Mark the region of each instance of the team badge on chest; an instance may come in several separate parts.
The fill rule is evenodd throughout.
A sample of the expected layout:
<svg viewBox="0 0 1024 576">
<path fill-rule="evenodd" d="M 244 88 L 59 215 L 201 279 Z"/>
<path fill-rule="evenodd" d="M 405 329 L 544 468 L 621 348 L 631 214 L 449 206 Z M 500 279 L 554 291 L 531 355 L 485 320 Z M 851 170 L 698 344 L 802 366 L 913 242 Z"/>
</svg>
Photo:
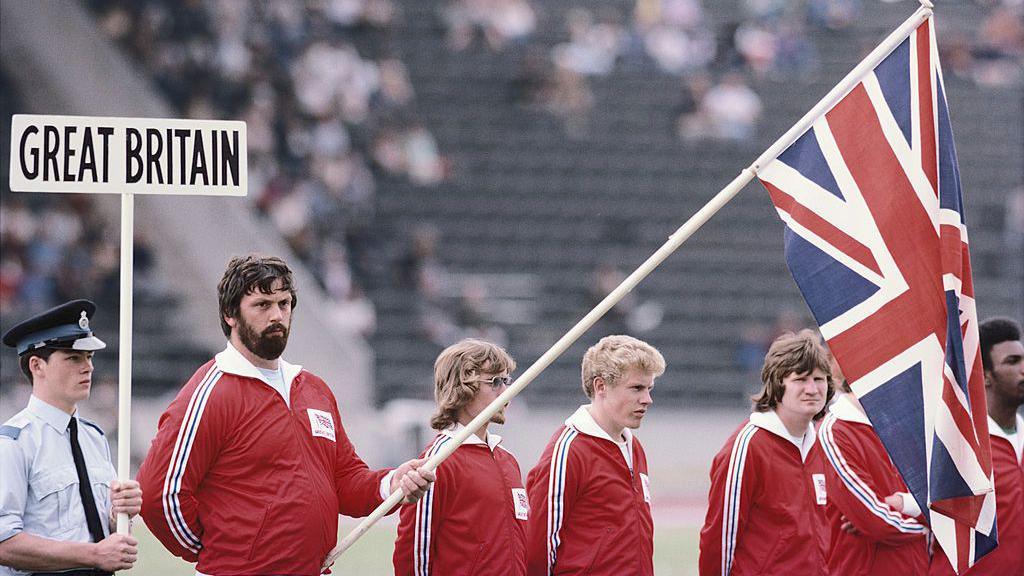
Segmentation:
<svg viewBox="0 0 1024 576">
<path fill-rule="evenodd" d="M 511 488 L 512 496 L 515 509 L 515 515 L 518 520 L 528 520 L 529 512 L 530 508 L 527 494 L 525 488 Z"/>
<path fill-rule="evenodd" d="M 311 432 L 314 437 L 324 437 L 336 443 L 336 438 L 335 427 L 332 416 L 329 412 L 313 409 L 311 408 L 307 410 L 311 426 Z"/>
<path fill-rule="evenodd" d="M 812 474 L 812 479 L 815 491 L 816 501 L 817 505 L 827 505 L 827 496 L 826 483 L 824 474 Z"/>
</svg>

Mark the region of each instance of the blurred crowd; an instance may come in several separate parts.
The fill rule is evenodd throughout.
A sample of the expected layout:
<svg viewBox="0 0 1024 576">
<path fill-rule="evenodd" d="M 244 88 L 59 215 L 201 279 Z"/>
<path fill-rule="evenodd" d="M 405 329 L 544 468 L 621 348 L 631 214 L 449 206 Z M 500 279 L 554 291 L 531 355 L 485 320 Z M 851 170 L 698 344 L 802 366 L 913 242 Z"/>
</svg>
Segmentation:
<svg viewBox="0 0 1024 576">
<path fill-rule="evenodd" d="M 119 292 L 119 231 L 112 218 L 103 214 L 97 198 L 89 194 L 38 194 L 9 192 L 7 169 L 5 165 L 0 172 L 0 288 L 0 328 L 7 328 L 14 317 L 24 317 L 51 307 L 62 301 L 89 295 L 91 299 L 116 303 Z M 155 256 L 145 234 L 138 232 L 135 239 L 135 258 L 136 291 L 159 290 L 153 270 Z M 4 112 L 2 154 L 8 155 L 10 115 L 25 111 L 20 95 L 10 80 L 0 73 L 0 110 Z"/>
<path fill-rule="evenodd" d="M 659 74 L 680 78 L 680 100 L 675 110 L 677 135 L 684 141 L 711 139 L 740 142 L 754 138 L 762 110 L 761 99 L 752 87 L 759 82 L 810 78 L 820 65 L 818 43 L 833 33 L 841 33 L 871 8 L 866 0 L 743 0 L 741 18 L 715 25 L 707 20 L 700 0 L 636 0 L 630 14 L 607 5 L 594 10 L 577 6 L 565 11 L 563 39 L 546 51 L 529 44 L 512 94 L 517 101 L 544 109 L 561 119 L 570 135 L 584 132 L 596 101 L 590 84 L 620 68 L 627 71 L 656 70 Z M 943 31 L 942 51 L 947 73 L 990 87 L 1024 85 L 1024 4 L 1019 0 L 975 0 L 988 9 L 983 22 L 975 28 L 952 27 Z M 521 0 L 514 1 L 517 13 L 529 10 Z M 524 25 L 514 37 L 521 43 L 527 33 Z M 467 1 L 452 4 L 473 4 Z"/>
<path fill-rule="evenodd" d="M 189 118 L 240 118 L 247 123 L 250 192 L 260 210 L 319 279 L 339 310 L 338 323 L 350 324 L 350 312 L 363 318 L 355 324 L 362 333 L 373 332 L 372 308 L 359 285 L 375 258 L 367 250 L 367 235 L 374 223 L 376 186 L 383 179 L 404 179 L 423 188 L 438 185 L 449 176 L 449 166 L 431 133 L 416 116 L 414 91 L 403 62 L 390 51 L 387 37 L 401 14 L 392 0 L 322 0 L 248 3 L 235 0 L 151 0 L 143 3 L 120 0 L 90 0 L 101 29 L 136 57 L 174 107 Z"/>
</svg>

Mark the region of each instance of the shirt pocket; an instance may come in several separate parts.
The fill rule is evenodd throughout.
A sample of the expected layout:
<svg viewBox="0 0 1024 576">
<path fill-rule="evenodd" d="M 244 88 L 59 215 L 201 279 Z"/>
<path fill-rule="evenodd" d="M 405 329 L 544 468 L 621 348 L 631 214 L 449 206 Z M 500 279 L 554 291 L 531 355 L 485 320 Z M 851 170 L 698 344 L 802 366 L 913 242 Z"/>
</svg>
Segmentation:
<svg viewBox="0 0 1024 576">
<path fill-rule="evenodd" d="M 111 531 L 109 528 L 109 514 L 111 506 L 110 493 L 111 484 L 115 476 L 113 471 L 108 467 L 97 467 L 93 466 L 88 468 L 89 479 L 92 486 L 96 508 L 105 532 L 109 534 Z"/>
<path fill-rule="evenodd" d="M 55 537 L 63 535 L 75 529 L 78 525 L 71 520 L 77 510 L 77 516 L 82 516 L 82 506 L 78 489 L 78 475 L 73 467 L 61 467 L 54 469 L 41 471 L 30 479 L 30 484 L 35 501 L 33 507 L 40 524 L 48 528 L 49 534 L 39 534 L 45 537 Z"/>
</svg>

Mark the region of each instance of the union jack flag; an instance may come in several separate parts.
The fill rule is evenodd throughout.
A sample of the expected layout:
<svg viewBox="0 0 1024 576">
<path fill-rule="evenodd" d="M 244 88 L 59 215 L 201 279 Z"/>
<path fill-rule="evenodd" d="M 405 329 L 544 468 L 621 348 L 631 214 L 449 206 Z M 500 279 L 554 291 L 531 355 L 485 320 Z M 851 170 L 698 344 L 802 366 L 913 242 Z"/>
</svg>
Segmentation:
<svg viewBox="0 0 1024 576">
<path fill-rule="evenodd" d="M 823 334 L 892 459 L 927 519 L 935 538 L 959 573 L 996 547 L 995 502 L 975 304 L 958 167 L 932 22 L 930 16 L 798 139 L 758 173 L 786 227 L 784 237 L 787 263 Z"/>
</svg>

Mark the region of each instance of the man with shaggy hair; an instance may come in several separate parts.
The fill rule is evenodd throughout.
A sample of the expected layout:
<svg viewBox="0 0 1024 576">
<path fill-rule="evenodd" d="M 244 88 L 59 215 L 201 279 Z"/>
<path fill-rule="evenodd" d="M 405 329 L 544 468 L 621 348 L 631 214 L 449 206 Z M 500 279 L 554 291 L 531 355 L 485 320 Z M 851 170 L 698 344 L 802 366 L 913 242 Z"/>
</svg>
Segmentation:
<svg viewBox="0 0 1024 576">
<path fill-rule="evenodd" d="M 824 462 L 813 421 L 821 418 L 833 393 L 829 356 L 813 332 L 804 330 L 797 334 L 787 333 L 776 339 L 769 348 L 762 371 L 762 391 L 754 397 L 754 410 L 749 419 L 729 438 L 712 463 L 708 513 L 700 537 L 699 573 L 703 576 L 719 575 L 776 574 L 825 575 L 829 536 L 825 507 L 827 501 Z"/>
<path fill-rule="evenodd" d="M 651 395 L 655 379 L 664 373 L 665 361 L 661 353 L 648 344 L 630 336 L 615 335 L 603 338 L 586 352 L 582 364 L 582 386 L 591 403 L 580 407 L 553 435 L 536 466 L 529 472 L 527 486 L 531 515 L 528 527 L 528 572 L 531 576 L 564 575 L 619 575 L 648 576 L 653 574 L 653 522 L 651 514 L 651 494 L 646 456 L 639 441 L 631 432 L 639 427 L 653 401 Z"/>
<path fill-rule="evenodd" d="M 490 424 L 504 424 L 505 416 L 503 407 L 477 430 L 436 469 L 437 480 L 418 503 L 402 506 L 393 560 L 396 576 L 412 575 L 421 576 L 454 574 L 508 576 L 525 575 L 525 531 L 529 508 L 519 466 L 514 456 L 499 445 L 502 439 L 488 430 Z M 514 361 L 502 347 L 481 340 L 465 339 L 445 349 L 436 360 L 434 370 L 434 389 L 437 411 L 431 419 L 431 426 L 439 432 L 422 453 L 420 458 L 429 458 L 451 442 L 456 435 L 494 401 L 511 383 L 510 374 L 517 367 Z"/>
</svg>

